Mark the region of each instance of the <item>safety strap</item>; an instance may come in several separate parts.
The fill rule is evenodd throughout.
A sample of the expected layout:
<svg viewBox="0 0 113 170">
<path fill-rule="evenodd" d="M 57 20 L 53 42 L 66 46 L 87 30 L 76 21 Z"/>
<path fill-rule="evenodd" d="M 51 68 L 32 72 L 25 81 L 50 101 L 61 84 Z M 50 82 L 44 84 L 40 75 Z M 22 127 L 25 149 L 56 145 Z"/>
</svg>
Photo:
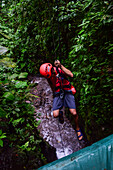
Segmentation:
<svg viewBox="0 0 113 170">
<path fill-rule="evenodd" d="M 56 69 L 56 70 L 60 77 L 63 78 L 64 78 L 69 81 L 65 75 L 62 76 L 62 75 L 59 70 L 57 66 Z"/>
<path fill-rule="evenodd" d="M 63 78 L 62 75 L 59 70 L 57 66 L 56 69 L 58 75 L 58 79 L 62 80 L 60 82 L 60 90 L 61 92 L 63 82 L 62 79 Z M 61 83 L 62 83 L 62 84 L 61 85 Z"/>
<path fill-rule="evenodd" d="M 62 99 L 64 97 L 65 93 L 63 89 L 62 90 L 62 86 L 64 88 L 70 88 L 71 84 L 67 85 L 64 86 L 63 83 L 63 78 L 69 81 L 66 76 L 64 74 L 63 77 L 59 70 L 57 66 L 56 68 L 56 72 L 57 70 L 58 77 L 61 77 L 58 79 L 62 80 L 60 82 L 60 86 L 59 86 L 54 89 L 59 89 L 60 87 L 60 98 Z M 61 78 L 62 79 L 60 79 L 60 78 Z M 71 82 L 69 82 L 69 83 L 70 83 Z M 61 85 L 61 83 L 62 83 L 62 84 Z"/>
<path fill-rule="evenodd" d="M 61 77 L 62 84 L 63 84 L 63 80 L 62 82 L 63 78 L 69 81 L 70 85 L 68 85 L 62 86 L 66 88 L 66 87 L 69 88 L 71 84 L 67 77 L 64 75 L 62 77 L 62 75 L 59 70 L 57 66 L 56 69 L 58 75 L 59 73 L 59 77 Z M 61 84 L 61 83 L 60 82 L 60 84 Z"/>
</svg>

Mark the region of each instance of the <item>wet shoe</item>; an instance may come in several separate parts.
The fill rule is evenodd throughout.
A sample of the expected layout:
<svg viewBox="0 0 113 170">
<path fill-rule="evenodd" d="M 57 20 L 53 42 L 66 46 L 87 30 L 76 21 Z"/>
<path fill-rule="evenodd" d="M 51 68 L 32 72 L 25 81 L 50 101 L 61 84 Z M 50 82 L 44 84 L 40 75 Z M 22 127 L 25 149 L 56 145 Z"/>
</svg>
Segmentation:
<svg viewBox="0 0 113 170">
<path fill-rule="evenodd" d="M 77 130 L 76 129 L 77 135 L 77 137 L 79 141 L 82 141 L 84 139 L 81 129 Z M 78 134 L 79 131 L 80 134 Z M 82 137 L 82 138 L 81 139 L 81 137 Z"/>
<path fill-rule="evenodd" d="M 63 112 L 61 110 L 59 113 L 59 121 L 62 125 L 64 122 Z"/>
</svg>

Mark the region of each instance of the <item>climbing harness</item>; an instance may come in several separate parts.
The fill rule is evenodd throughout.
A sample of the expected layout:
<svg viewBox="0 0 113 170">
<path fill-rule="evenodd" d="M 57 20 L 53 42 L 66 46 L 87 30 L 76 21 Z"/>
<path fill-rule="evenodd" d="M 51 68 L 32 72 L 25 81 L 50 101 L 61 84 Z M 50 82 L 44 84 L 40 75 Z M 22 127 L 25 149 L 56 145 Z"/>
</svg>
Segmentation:
<svg viewBox="0 0 113 170">
<path fill-rule="evenodd" d="M 61 98 L 63 98 L 65 93 L 70 93 L 75 94 L 76 92 L 75 87 L 74 89 L 74 85 L 73 87 L 70 82 L 65 75 L 62 75 L 59 70 L 58 67 L 55 67 L 56 71 L 56 76 L 58 80 L 57 79 L 55 90 L 56 92 L 60 92 Z M 63 83 L 64 80 L 66 80 L 65 85 Z"/>
<path fill-rule="evenodd" d="M 64 97 L 64 92 L 61 88 L 60 90 L 60 98 L 63 99 Z"/>
</svg>

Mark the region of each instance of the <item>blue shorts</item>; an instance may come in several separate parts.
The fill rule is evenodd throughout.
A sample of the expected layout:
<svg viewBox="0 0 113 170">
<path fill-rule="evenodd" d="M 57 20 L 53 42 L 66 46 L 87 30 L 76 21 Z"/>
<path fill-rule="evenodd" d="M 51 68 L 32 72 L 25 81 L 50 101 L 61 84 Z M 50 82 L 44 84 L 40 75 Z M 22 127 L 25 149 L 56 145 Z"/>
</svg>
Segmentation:
<svg viewBox="0 0 113 170">
<path fill-rule="evenodd" d="M 67 93 L 65 94 L 63 99 L 59 98 L 61 97 L 59 96 L 54 97 L 53 102 L 53 111 L 56 110 L 63 108 L 63 106 L 67 107 L 71 109 L 76 109 L 75 100 L 74 95 L 69 93 Z"/>
</svg>

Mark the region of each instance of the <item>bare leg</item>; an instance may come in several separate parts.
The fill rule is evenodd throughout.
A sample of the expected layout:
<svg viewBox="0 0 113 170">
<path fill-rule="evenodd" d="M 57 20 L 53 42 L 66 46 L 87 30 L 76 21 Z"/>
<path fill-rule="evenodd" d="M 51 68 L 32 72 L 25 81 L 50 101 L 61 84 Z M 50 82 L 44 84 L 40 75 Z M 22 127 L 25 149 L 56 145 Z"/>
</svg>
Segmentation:
<svg viewBox="0 0 113 170">
<path fill-rule="evenodd" d="M 58 110 L 54 110 L 53 113 L 53 115 L 56 119 L 59 115 L 59 108 Z"/>
<path fill-rule="evenodd" d="M 73 115 L 75 122 L 76 130 L 80 130 L 79 124 L 78 121 L 78 115 L 76 111 L 76 109 L 69 109 L 71 114 Z M 80 134 L 81 136 L 81 132 L 77 132 L 78 137 Z M 78 138 L 80 139 L 78 140 L 80 140 L 84 137 L 82 136 Z"/>
</svg>

